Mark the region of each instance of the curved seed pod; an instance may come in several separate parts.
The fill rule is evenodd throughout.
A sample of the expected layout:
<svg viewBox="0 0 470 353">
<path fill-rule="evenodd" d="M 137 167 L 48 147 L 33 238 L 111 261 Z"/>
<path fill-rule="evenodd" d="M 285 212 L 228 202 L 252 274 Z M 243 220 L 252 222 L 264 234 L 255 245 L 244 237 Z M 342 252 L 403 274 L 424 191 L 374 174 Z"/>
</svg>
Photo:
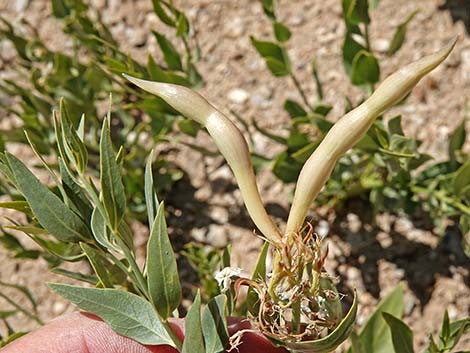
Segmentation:
<svg viewBox="0 0 470 353">
<path fill-rule="evenodd" d="M 298 180 L 292 205 L 287 224 L 286 233 L 297 231 L 302 227 L 308 209 L 319 192 L 328 179 L 339 157 L 359 141 L 376 119 L 383 111 L 399 101 L 418 83 L 420 79 L 440 64 L 449 54 L 455 45 L 457 38 L 454 38 L 449 44 L 439 51 L 421 59 L 399 70 L 384 80 L 372 95 L 363 103 L 340 119 L 331 129 L 318 147 L 303 166 Z"/>
<path fill-rule="evenodd" d="M 247 143 L 238 128 L 223 114 L 210 104 L 207 100 L 197 93 L 185 87 L 173 84 L 156 82 L 138 79 L 127 75 L 122 75 L 139 87 L 158 96 L 183 115 L 198 122 L 204 126 L 212 137 L 220 152 L 225 157 L 235 176 L 248 211 L 252 219 L 263 235 L 272 242 L 276 242 L 281 239 L 280 232 L 268 215 L 264 207 L 257 187 L 256 180 L 250 158 Z"/>
</svg>

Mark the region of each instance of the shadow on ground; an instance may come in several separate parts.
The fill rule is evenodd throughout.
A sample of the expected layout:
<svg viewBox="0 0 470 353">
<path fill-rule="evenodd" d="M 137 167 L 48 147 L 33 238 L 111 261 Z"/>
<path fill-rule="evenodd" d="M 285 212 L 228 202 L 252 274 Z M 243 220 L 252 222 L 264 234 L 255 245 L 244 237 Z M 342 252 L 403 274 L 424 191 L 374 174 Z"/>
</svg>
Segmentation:
<svg viewBox="0 0 470 353">
<path fill-rule="evenodd" d="M 470 34 L 470 0 L 447 0 L 443 5 L 439 6 L 439 10 L 445 11 L 449 12 L 452 18 L 454 23 L 460 21 L 462 21 L 465 26 L 467 33 Z"/>
</svg>

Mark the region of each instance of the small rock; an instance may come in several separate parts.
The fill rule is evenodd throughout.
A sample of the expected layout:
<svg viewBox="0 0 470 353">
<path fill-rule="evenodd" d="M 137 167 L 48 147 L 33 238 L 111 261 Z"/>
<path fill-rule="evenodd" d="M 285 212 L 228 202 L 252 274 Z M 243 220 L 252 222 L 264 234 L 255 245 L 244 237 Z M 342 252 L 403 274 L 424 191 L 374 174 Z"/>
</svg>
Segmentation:
<svg viewBox="0 0 470 353">
<path fill-rule="evenodd" d="M 405 316 L 409 316 L 413 310 L 416 304 L 416 300 L 414 296 L 410 294 L 406 293 L 404 297 L 404 314 Z"/>
<path fill-rule="evenodd" d="M 247 100 L 249 97 L 249 93 L 243 89 L 237 88 L 229 91 L 228 95 L 228 99 L 234 103 L 241 104 L 242 104 L 247 101 Z"/>
<path fill-rule="evenodd" d="M 458 309 L 454 304 L 450 304 L 447 308 L 448 313 L 450 321 L 454 321 L 457 319 L 461 316 L 461 313 Z"/>
<path fill-rule="evenodd" d="M 293 16 L 288 19 L 287 24 L 291 26 L 299 26 L 303 24 L 305 20 L 304 17 L 300 16 Z"/>
<path fill-rule="evenodd" d="M 262 109 L 266 109 L 270 106 L 270 102 L 264 98 L 263 97 L 262 95 L 256 93 L 251 96 L 250 101 L 251 104 Z"/>
<path fill-rule="evenodd" d="M 211 218 L 216 221 L 223 224 L 228 222 L 229 218 L 229 213 L 226 208 L 217 206 L 213 206 L 212 208 L 211 206 L 209 213 Z"/>
<path fill-rule="evenodd" d="M 360 231 L 362 225 L 361 221 L 358 216 L 358 215 L 352 213 L 348 213 L 347 216 L 348 226 L 351 231 L 355 233 L 359 232 L 359 229 Z"/>
<path fill-rule="evenodd" d="M 206 237 L 206 241 L 210 244 L 215 247 L 221 248 L 227 246 L 228 242 L 228 238 L 227 229 L 222 225 L 212 224 L 211 226 L 210 224 Z"/>
<path fill-rule="evenodd" d="M 8 62 L 12 60 L 16 57 L 16 51 L 14 47 L 13 43 L 8 40 L 3 40 L 1 41 L 0 42 L 0 57 L 3 61 Z"/>
<path fill-rule="evenodd" d="M 470 48 L 466 48 L 461 51 L 461 69 L 462 75 L 464 82 L 469 83 L 470 83 Z"/>
<path fill-rule="evenodd" d="M 374 41 L 373 46 L 376 51 L 383 53 L 387 52 L 390 46 L 390 44 L 389 40 L 385 39 L 378 39 Z"/>
<path fill-rule="evenodd" d="M 316 230 L 317 234 L 322 238 L 325 238 L 328 234 L 330 230 L 330 226 L 328 222 L 324 220 L 320 220 Z"/>
<path fill-rule="evenodd" d="M 143 30 L 138 28 L 134 29 L 129 28 L 126 32 L 127 35 L 129 39 L 129 43 L 133 46 L 138 47 L 144 46 L 147 40 L 146 32 Z"/>
<path fill-rule="evenodd" d="M 198 242 L 204 242 L 205 240 L 205 236 L 206 232 L 204 229 L 200 228 L 193 228 L 190 232 L 190 237 Z"/>
<path fill-rule="evenodd" d="M 108 0 L 108 8 L 112 10 L 117 10 L 121 5 L 121 0 Z"/>
<path fill-rule="evenodd" d="M 395 230 L 398 232 L 406 235 L 407 233 L 413 229 L 413 223 L 407 218 L 402 217 L 398 218 L 395 224 Z"/>
<path fill-rule="evenodd" d="M 245 30 L 244 20 L 239 17 L 237 17 L 227 22 L 226 36 L 233 38 L 238 38 L 242 36 L 244 34 Z"/>
<path fill-rule="evenodd" d="M 61 314 L 66 310 L 66 304 L 62 301 L 58 301 L 53 304 L 52 310 L 56 315 Z"/>
<path fill-rule="evenodd" d="M 21 12 L 26 10 L 29 5 L 29 0 L 16 0 L 15 3 L 15 11 L 17 12 Z"/>
</svg>

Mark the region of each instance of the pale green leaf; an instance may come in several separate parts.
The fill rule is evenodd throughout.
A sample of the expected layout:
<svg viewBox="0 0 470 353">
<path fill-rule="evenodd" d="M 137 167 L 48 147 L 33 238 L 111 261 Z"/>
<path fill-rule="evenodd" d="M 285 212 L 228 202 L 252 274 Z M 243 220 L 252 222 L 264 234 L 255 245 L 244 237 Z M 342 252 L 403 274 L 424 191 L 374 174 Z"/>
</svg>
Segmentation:
<svg viewBox="0 0 470 353">
<path fill-rule="evenodd" d="M 202 317 L 202 327 L 206 348 L 205 353 L 220 353 L 224 352 L 224 348 L 228 342 L 229 336 L 226 321 L 226 311 L 227 299 L 225 295 L 221 294 L 211 300 L 204 309 Z"/>
<path fill-rule="evenodd" d="M 391 315 L 383 311 L 382 315 L 389 327 L 391 331 L 393 345 L 396 352 L 405 353 L 414 353 L 413 346 L 413 333 L 409 327 L 403 322 L 392 315 Z"/>
<path fill-rule="evenodd" d="M 73 303 L 81 309 L 97 315 L 102 319 L 117 333 L 135 340 L 143 344 L 154 345 L 161 345 L 166 344 L 175 347 L 174 343 L 165 329 L 150 303 L 144 299 L 128 292 L 114 289 L 107 289 L 87 288 L 62 284 L 49 283 L 49 286 L 52 290 Z"/>
<path fill-rule="evenodd" d="M 28 169 L 23 163 L 11 154 L 6 153 L 6 159 L 19 191 L 23 194 L 33 212 L 41 225 L 52 235 L 61 241 L 68 242 L 75 242 L 92 237 L 88 228 L 81 218 L 66 206 L 64 202 L 40 182 Z"/>
<path fill-rule="evenodd" d="M 201 319 L 201 301 L 200 292 L 198 291 L 196 296 L 191 306 L 185 319 L 185 337 L 182 349 L 182 353 L 205 353 L 204 336 L 203 338 Z"/>
<path fill-rule="evenodd" d="M 103 121 L 100 143 L 100 182 L 104 205 L 110 222 L 114 229 L 117 229 L 122 218 L 126 207 L 126 198 L 122 181 L 121 171 L 116 161 L 116 155 L 113 149 L 110 133 L 109 116 Z"/>
<path fill-rule="evenodd" d="M 167 319 L 178 306 L 182 295 L 176 260 L 168 235 L 164 212 L 164 204 L 161 202 L 151 229 L 147 247 L 147 258 L 146 265 L 148 277 L 148 284 L 150 297 L 156 309 L 163 319 Z"/>
</svg>

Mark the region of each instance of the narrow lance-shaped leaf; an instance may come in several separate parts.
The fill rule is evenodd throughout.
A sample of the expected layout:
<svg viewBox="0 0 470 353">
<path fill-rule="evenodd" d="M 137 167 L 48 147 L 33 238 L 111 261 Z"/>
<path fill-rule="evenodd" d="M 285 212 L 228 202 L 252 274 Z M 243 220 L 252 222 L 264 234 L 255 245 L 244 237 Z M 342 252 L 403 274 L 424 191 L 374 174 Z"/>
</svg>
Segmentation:
<svg viewBox="0 0 470 353">
<path fill-rule="evenodd" d="M 400 319 L 403 312 L 403 289 L 402 285 L 399 285 L 379 303 L 372 315 L 369 318 L 357 337 L 362 348 L 363 353 L 393 353 L 393 345 L 390 331 L 382 315 L 382 313 L 386 312 Z M 351 348 L 347 353 L 352 353 Z"/>
<path fill-rule="evenodd" d="M 269 247 L 269 243 L 265 242 L 262 248 L 260 253 L 254 270 L 252 276 L 252 280 L 257 281 L 266 281 L 266 261 L 268 253 Z M 259 300 L 258 296 L 254 290 L 251 286 L 248 290 L 246 301 L 247 303 L 248 309 L 250 313 L 256 316 L 259 310 Z"/>
<path fill-rule="evenodd" d="M 19 159 L 6 152 L 6 158 L 10 171 L 15 179 L 14 181 L 19 190 L 24 196 L 33 212 L 43 227 L 52 235 L 61 241 L 68 242 L 77 242 L 80 240 L 85 240 L 91 237 L 91 235 L 88 228 L 78 215 L 68 208 L 63 201 L 40 182 Z"/>
<path fill-rule="evenodd" d="M 274 242 L 280 239 L 280 232 L 268 215 L 264 207 L 257 187 L 256 180 L 250 158 L 248 146 L 242 134 L 232 121 L 215 108 L 201 96 L 195 92 L 181 86 L 137 79 L 124 75 L 129 80 L 143 89 L 160 97 L 183 115 L 196 121 L 205 126 L 221 153 L 225 157 L 233 172 L 237 181 L 248 211 L 255 224 L 266 238 Z"/>
<path fill-rule="evenodd" d="M 182 353 L 205 353 L 204 336 L 203 338 L 201 319 L 201 301 L 200 292 L 198 291 L 196 296 L 191 306 L 185 319 L 185 337 L 182 349 Z"/>
<path fill-rule="evenodd" d="M 153 33 L 156 38 L 159 45 L 163 53 L 165 61 L 167 64 L 169 69 L 174 70 L 182 70 L 182 65 L 181 58 L 179 54 L 172 44 L 168 40 L 165 36 L 155 31 Z"/>
<path fill-rule="evenodd" d="M 164 216 L 164 205 L 162 202 L 158 208 L 157 215 L 152 226 L 147 248 L 147 259 L 146 264 L 148 279 L 148 285 L 150 297 L 156 309 L 163 319 L 167 319 L 178 306 L 181 299 L 181 285 L 179 279 L 176 259 L 168 236 L 166 224 Z"/>
<path fill-rule="evenodd" d="M 393 345 L 395 352 L 406 353 L 414 353 L 413 346 L 413 333 L 409 327 L 403 322 L 392 315 L 384 312 L 382 315 L 385 320 L 391 331 Z"/>
<path fill-rule="evenodd" d="M 298 231 L 302 226 L 308 209 L 319 192 L 330 176 L 337 161 L 342 155 L 359 141 L 380 114 L 386 109 L 398 102 L 418 83 L 420 79 L 440 64 L 450 53 L 456 42 L 455 38 L 445 47 L 439 51 L 401 69 L 384 80 L 372 95 L 363 103 L 340 119 L 329 131 L 319 146 L 310 157 L 302 168 L 297 184 L 292 205 L 287 224 L 286 232 Z"/>
<path fill-rule="evenodd" d="M 387 53 L 388 55 L 392 55 L 398 51 L 402 46 L 405 40 L 408 25 L 419 11 L 417 10 L 416 10 L 409 15 L 406 20 L 397 27 L 393 37 L 390 43 L 390 45 Z"/>
<path fill-rule="evenodd" d="M 227 299 L 225 295 L 221 294 L 211 300 L 204 309 L 202 317 L 202 329 L 206 348 L 205 353 L 219 353 L 224 352 L 224 349 L 229 339 L 228 331 L 226 321 L 226 312 L 225 314 Z"/>
<path fill-rule="evenodd" d="M 121 170 L 116 162 L 116 154 L 114 153 L 110 134 L 110 117 L 108 113 L 108 117 L 104 119 L 102 129 L 100 143 L 100 181 L 103 200 L 107 215 L 112 226 L 116 230 L 121 220 L 125 210 L 126 204 L 126 199 L 124 189 L 122 182 Z"/>
<path fill-rule="evenodd" d="M 155 213 L 156 205 L 158 205 L 158 199 L 155 191 L 153 179 L 153 174 L 152 167 L 154 151 L 153 149 L 149 154 L 145 169 L 144 182 L 144 191 L 147 209 L 149 229 L 151 227 L 154 221 L 155 217 Z"/>
<path fill-rule="evenodd" d="M 154 345 L 161 345 L 165 344 L 175 347 L 174 343 L 165 329 L 162 323 L 154 311 L 150 303 L 144 299 L 128 292 L 114 289 L 105 289 L 87 288 L 62 284 L 50 283 L 49 287 L 55 292 L 76 305 L 81 309 L 92 313 L 98 316 L 102 319 L 117 333 L 135 340 L 143 344 Z"/>
</svg>

